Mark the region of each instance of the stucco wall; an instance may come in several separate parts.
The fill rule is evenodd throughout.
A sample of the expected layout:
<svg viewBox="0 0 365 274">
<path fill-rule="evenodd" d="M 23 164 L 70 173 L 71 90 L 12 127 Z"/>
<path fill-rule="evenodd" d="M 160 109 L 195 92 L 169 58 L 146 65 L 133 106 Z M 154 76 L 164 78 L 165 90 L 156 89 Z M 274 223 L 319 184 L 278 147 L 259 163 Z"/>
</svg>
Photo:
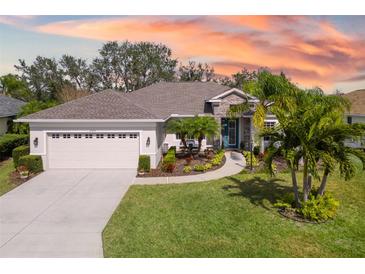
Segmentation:
<svg viewBox="0 0 365 274">
<path fill-rule="evenodd" d="M 0 119 L 0 135 L 2 135 L 6 133 L 7 131 L 7 125 L 8 119 L 7 117 L 3 117 L 1 118 Z"/>
<path fill-rule="evenodd" d="M 152 168 L 156 167 L 161 157 L 158 150 L 157 123 L 148 123 L 106 122 L 101 123 L 30 123 L 30 152 L 34 155 L 41 155 L 43 160 L 45 169 L 47 169 L 47 133 L 56 132 L 93 132 L 91 133 L 99 132 L 119 132 L 123 131 L 130 132 L 138 132 L 140 136 L 140 154 L 150 155 Z M 38 138 L 38 144 L 36 147 L 33 142 L 35 138 Z M 147 139 L 150 138 L 150 144 L 147 146 Z"/>
</svg>

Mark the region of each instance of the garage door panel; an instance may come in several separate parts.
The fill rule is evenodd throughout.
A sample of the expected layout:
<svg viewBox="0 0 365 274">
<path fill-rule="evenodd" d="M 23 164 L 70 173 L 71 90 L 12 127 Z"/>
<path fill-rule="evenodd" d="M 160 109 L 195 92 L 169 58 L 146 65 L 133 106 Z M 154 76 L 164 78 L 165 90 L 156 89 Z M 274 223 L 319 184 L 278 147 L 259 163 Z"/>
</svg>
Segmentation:
<svg viewBox="0 0 365 274">
<path fill-rule="evenodd" d="M 107 134 L 100 133 L 87 134 L 88 138 L 86 138 L 86 134 L 82 134 L 76 138 L 74 138 L 74 133 L 70 134 L 64 138 L 64 133 L 60 134 L 49 134 L 48 139 L 48 158 L 49 168 L 136 168 L 137 166 L 139 153 L 139 136 L 135 133 L 119 133 L 113 134 L 114 138 L 107 138 Z M 97 134 L 99 136 L 102 134 L 104 138 L 96 138 Z M 123 138 L 118 138 L 119 134 L 122 134 Z"/>
</svg>

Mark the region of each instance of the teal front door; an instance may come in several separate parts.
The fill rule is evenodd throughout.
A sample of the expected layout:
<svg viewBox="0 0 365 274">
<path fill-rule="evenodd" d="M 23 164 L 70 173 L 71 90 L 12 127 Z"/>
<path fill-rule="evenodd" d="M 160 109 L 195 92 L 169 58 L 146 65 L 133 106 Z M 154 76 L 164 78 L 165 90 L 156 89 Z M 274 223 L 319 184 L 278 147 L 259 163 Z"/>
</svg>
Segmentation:
<svg viewBox="0 0 365 274">
<path fill-rule="evenodd" d="M 238 148 L 238 138 L 239 126 L 238 119 L 234 119 L 222 118 L 221 123 L 222 132 L 222 136 L 223 140 L 222 140 L 224 148 Z"/>
</svg>

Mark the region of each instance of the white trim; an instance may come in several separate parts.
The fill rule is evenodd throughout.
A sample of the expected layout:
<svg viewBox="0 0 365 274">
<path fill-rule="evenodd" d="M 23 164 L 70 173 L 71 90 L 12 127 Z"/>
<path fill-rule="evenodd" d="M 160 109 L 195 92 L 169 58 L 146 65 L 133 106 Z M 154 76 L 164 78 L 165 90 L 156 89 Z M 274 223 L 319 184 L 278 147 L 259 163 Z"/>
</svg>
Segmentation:
<svg viewBox="0 0 365 274">
<path fill-rule="evenodd" d="M 51 123 L 66 123 L 64 122 L 71 123 L 75 123 L 80 122 L 85 123 L 106 122 L 163 122 L 167 120 L 165 119 L 24 119 L 20 118 L 13 121 L 16 122 L 27 122 L 34 123 L 38 122 Z"/>
<path fill-rule="evenodd" d="M 244 96 L 244 97 L 249 98 L 248 102 L 258 102 L 259 100 L 255 97 L 244 92 L 243 91 L 236 88 L 232 88 L 208 100 L 206 101 L 211 102 L 221 102 L 216 100 L 220 100 L 221 98 L 226 96 L 232 93 L 237 93 Z"/>
</svg>

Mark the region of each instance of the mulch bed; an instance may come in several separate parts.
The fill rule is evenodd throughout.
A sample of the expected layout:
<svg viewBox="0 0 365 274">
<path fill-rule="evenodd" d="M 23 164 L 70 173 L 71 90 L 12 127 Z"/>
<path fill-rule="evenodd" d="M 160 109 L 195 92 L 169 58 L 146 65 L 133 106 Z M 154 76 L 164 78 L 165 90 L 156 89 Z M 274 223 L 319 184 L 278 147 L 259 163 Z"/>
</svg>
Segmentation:
<svg viewBox="0 0 365 274">
<path fill-rule="evenodd" d="M 316 224 L 321 224 L 326 222 L 329 220 L 321 221 L 313 221 L 306 219 L 301 215 L 294 210 L 292 209 L 278 209 L 279 214 L 288 219 L 290 219 L 299 222 L 305 223 Z"/>
<path fill-rule="evenodd" d="M 9 176 L 10 182 L 18 186 L 24 183 L 34 177 L 38 175 L 40 173 L 33 174 L 35 173 L 30 173 L 28 177 L 24 179 L 20 178 L 20 174 L 16 171 L 12 171 Z"/>
<path fill-rule="evenodd" d="M 172 173 L 162 171 L 161 168 L 162 163 L 161 161 L 156 169 L 151 169 L 150 172 L 142 174 L 138 174 L 137 177 L 164 177 L 181 176 L 185 176 L 201 174 L 216 170 L 223 166 L 225 163 L 226 159 L 224 156 L 221 163 L 219 166 L 212 166 L 212 168 L 205 172 L 194 171 L 193 167 L 195 166 L 193 165 L 199 165 L 208 163 L 212 160 L 200 155 L 194 155 L 194 159 L 190 162 L 189 166 L 191 166 L 193 170 L 189 173 L 184 173 L 183 171 L 184 167 L 186 164 L 186 155 L 181 155 L 177 154 L 176 157 L 177 158 L 176 163 L 176 167 Z"/>
</svg>

